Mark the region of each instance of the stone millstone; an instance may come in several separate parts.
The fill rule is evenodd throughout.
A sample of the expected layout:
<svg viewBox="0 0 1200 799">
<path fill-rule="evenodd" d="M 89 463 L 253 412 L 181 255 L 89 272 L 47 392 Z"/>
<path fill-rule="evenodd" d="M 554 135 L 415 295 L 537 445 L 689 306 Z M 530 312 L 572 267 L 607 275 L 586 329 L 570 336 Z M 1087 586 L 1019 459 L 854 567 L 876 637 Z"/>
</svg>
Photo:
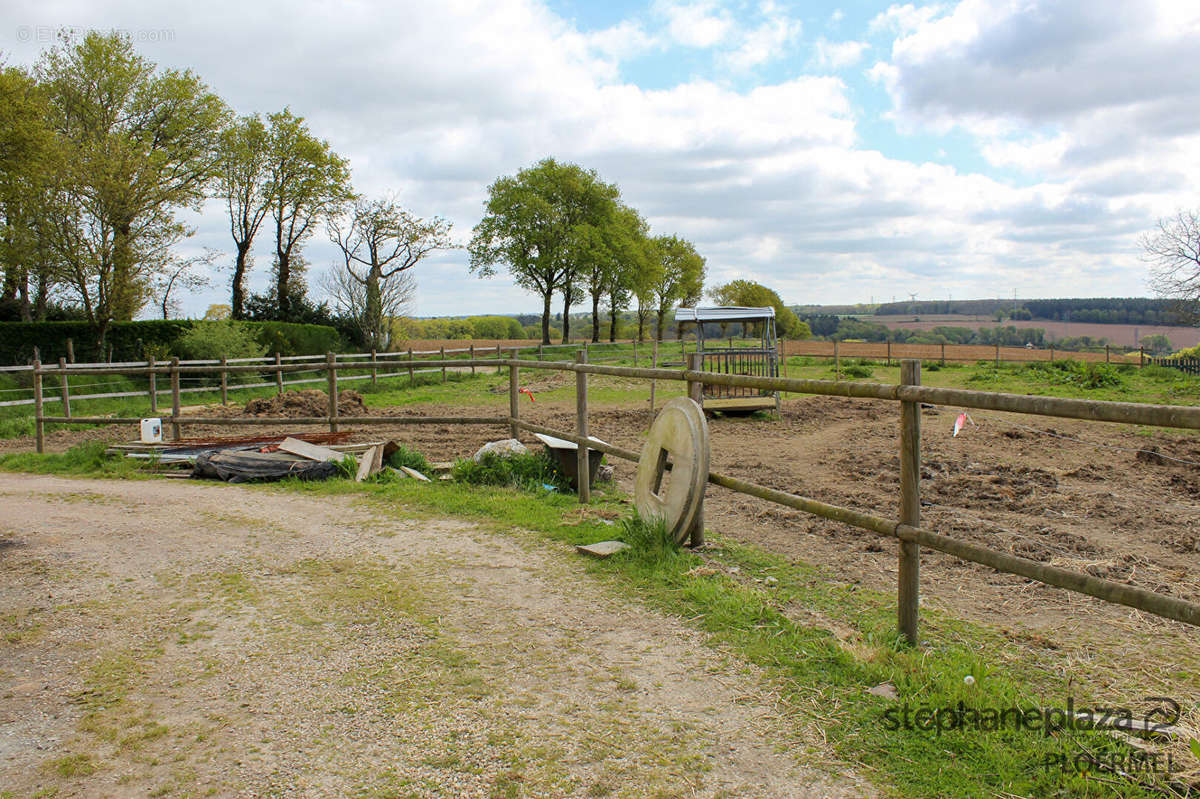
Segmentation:
<svg viewBox="0 0 1200 799">
<path fill-rule="evenodd" d="M 669 401 L 655 419 L 641 452 L 635 483 L 635 506 L 643 519 L 663 519 L 674 541 L 682 543 L 701 510 L 709 468 L 709 437 L 706 419 L 700 406 L 689 398 L 676 398 Z M 668 477 L 663 471 L 668 458 L 673 466 Z M 667 483 L 665 490 L 660 487 L 663 482 Z"/>
</svg>

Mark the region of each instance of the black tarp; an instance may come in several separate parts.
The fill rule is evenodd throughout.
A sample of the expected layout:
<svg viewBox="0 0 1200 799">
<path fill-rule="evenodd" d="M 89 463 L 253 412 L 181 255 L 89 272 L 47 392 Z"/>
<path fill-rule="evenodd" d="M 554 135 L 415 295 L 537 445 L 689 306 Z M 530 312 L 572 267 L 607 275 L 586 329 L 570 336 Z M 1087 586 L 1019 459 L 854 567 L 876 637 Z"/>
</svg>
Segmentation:
<svg viewBox="0 0 1200 799">
<path fill-rule="evenodd" d="M 265 453 L 238 451 L 202 452 L 197 456 L 192 474 L 193 478 L 217 479 L 233 483 L 276 481 L 290 476 L 303 480 L 323 480 L 336 476 L 339 472 L 338 466 L 329 461 L 298 460 L 284 453 Z"/>
</svg>

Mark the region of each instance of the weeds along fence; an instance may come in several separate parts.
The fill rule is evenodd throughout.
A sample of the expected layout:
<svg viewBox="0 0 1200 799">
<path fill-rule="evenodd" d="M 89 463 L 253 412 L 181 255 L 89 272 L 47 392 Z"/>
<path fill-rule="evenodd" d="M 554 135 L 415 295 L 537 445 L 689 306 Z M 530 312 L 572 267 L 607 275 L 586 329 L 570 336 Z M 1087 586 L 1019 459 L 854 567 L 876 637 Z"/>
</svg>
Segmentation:
<svg viewBox="0 0 1200 799">
<path fill-rule="evenodd" d="M 921 527 L 921 404 L 925 404 L 1105 422 L 1200 430 L 1200 407 L 1160 405 L 1036 396 L 921 386 L 921 361 L 902 360 L 900 384 L 887 384 L 723 374 L 702 371 L 702 354 L 688 353 L 685 369 L 618 366 L 589 362 L 587 350 L 577 350 L 574 361 L 550 361 L 524 358 L 514 349 L 490 358 L 395 360 L 396 369 L 492 368 L 508 370 L 509 414 L 501 417 L 339 417 L 337 402 L 338 371 L 349 366 L 329 353 L 323 365 L 330 401 L 326 416 L 287 419 L 180 416 L 181 376 L 216 371 L 223 375 L 260 372 L 261 365 L 145 365 L 108 367 L 109 373 L 168 377 L 173 401 L 169 421 L 176 439 L 182 424 L 269 425 L 327 424 L 333 433 L 342 425 L 470 424 L 504 426 L 515 439 L 523 431 L 554 436 L 578 444 L 578 474 L 588 474 L 589 449 L 637 463 L 641 454 L 594 439 L 588 433 L 588 376 L 597 375 L 653 381 L 683 381 L 690 397 L 700 402 L 706 385 L 888 401 L 900 404 L 899 446 L 900 476 L 896 518 L 884 518 L 710 471 L 707 479 L 712 484 L 899 541 L 897 618 L 899 631 L 909 642 L 917 642 L 920 575 L 919 554 L 922 546 L 999 571 L 1200 627 L 1200 604 L 983 547 Z M 576 377 L 576 430 L 560 431 L 520 419 L 520 378 L 522 369 L 573 372 Z M 66 367 L 47 368 L 35 363 L 34 379 L 37 449 L 43 452 L 45 423 L 138 424 L 139 418 L 45 416 L 41 380 L 48 375 L 68 376 L 92 373 L 86 369 Z M 278 376 L 312 367 L 307 363 L 273 364 Z M 580 502 L 590 501 L 588 480 L 578 480 Z"/>
</svg>

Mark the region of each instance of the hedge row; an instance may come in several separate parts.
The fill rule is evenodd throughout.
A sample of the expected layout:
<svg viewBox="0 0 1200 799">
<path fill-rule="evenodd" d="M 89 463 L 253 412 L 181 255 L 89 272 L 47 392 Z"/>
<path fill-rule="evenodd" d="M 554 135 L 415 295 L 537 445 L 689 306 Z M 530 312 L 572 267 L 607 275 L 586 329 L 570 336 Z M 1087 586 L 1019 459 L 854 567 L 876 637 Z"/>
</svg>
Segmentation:
<svg viewBox="0 0 1200 799">
<path fill-rule="evenodd" d="M 33 359 L 35 346 L 39 349 L 42 362 L 56 362 L 58 358 L 67 356 L 67 340 L 72 339 L 77 362 L 106 361 L 109 353 L 100 353 L 91 328 L 86 322 L 2 322 L 0 326 L 0 364 L 26 364 Z M 190 320 L 149 320 L 112 323 L 106 338 L 106 345 L 111 347 L 112 361 L 144 360 L 149 354 L 161 360 L 175 355 L 175 342 L 197 322 Z M 312 355 L 345 350 L 345 344 L 337 330 L 329 326 L 280 322 L 242 322 L 254 331 L 269 353 L 279 352 L 284 355 Z"/>
</svg>

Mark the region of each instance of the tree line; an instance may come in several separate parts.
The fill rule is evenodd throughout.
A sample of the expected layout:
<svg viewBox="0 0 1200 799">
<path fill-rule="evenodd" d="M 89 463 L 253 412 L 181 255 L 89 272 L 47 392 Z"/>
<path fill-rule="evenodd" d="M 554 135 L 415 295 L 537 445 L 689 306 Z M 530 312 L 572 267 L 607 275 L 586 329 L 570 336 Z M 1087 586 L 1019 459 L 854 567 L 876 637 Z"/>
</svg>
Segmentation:
<svg viewBox="0 0 1200 799">
<path fill-rule="evenodd" d="M 177 304 L 178 293 L 205 284 L 217 253 L 182 259 L 174 248 L 194 232 L 179 220 L 182 210 L 198 210 L 208 198 L 223 202 L 232 243 L 230 315 L 234 319 L 337 323 L 351 327 L 362 345 L 382 347 L 388 335 L 388 311 L 401 307 L 412 294 L 407 272 L 430 253 L 453 246 L 447 221 L 415 217 L 390 197 L 367 198 L 353 192 L 349 164 L 287 107 L 275 113 L 238 116 L 191 70 L 163 70 L 138 54 L 127 36 L 90 32 L 77 42 L 67 33 L 30 68 L 0 67 L 0 314 L 25 321 L 80 317 L 88 322 L 100 352 L 112 323 L 131 319 L 153 302 L 165 319 Z M 333 307 L 308 300 L 303 246 L 316 232 L 324 230 L 343 258 L 325 287 Z M 252 247 L 263 231 L 273 242 L 272 287 L 262 296 L 246 294 L 246 279 L 253 266 Z"/>
<path fill-rule="evenodd" d="M 874 312 L 878 315 L 982 315 L 1013 319 L 1128 324 L 1181 325 L 1189 323 L 1189 314 L 1177 299 L 1166 298 L 1072 298 L 1066 299 L 1018 300 L 994 299 L 954 301 L 912 301 L 881 304 Z"/>
</svg>

